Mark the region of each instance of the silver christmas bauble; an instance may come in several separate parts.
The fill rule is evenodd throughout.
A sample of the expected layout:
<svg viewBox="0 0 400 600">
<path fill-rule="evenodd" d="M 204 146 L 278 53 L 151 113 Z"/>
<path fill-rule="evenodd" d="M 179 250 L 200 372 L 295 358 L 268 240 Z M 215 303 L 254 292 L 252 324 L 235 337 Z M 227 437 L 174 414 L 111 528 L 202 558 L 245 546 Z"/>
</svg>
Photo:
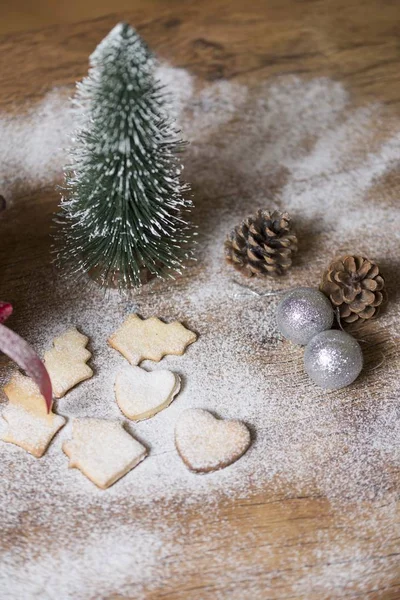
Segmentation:
<svg viewBox="0 0 400 600">
<path fill-rule="evenodd" d="M 337 330 L 323 331 L 317 335 L 310 341 L 305 350 L 304 359 L 304 366 L 307 373 L 314 382 L 322 388 L 331 389 L 337 389 L 345 387 L 349 385 L 357 378 L 361 371 L 363 364 L 363 357 L 361 348 L 358 342 L 350 335 L 342 331 Z"/>
<path fill-rule="evenodd" d="M 299 345 L 306 345 L 315 335 L 332 327 L 334 317 L 334 313 L 330 302 L 323 293 L 314 288 L 300 287 L 289 292 L 283 297 L 278 306 L 276 312 L 276 319 L 277 327 L 284 337 Z"/>
</svg>

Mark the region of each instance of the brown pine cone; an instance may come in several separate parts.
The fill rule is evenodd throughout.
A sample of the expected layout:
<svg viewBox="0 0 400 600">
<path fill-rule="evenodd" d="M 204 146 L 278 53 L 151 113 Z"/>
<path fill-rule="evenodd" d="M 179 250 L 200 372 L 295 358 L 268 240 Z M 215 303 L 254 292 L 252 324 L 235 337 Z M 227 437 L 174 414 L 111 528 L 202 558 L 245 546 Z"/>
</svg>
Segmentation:
<svg viewBox="0 0 400 600">
<path fill-rule="evenodd" d="M 334 307 L 339 307 L 341 321 L 348 323 L 353 323 L 360 320 L 364 321 L 376 316 L 385 297 L 384 280 L 379 271 L 378 265 L 373 261 L 361 256 L 355 256 L 347 255 L 332 262 L 324 274 L 320 288 L 323 293 L 329 297 Z"/>
<path fill-rule="evenodd" d="M 248 277 L 255 275 L 281 275 L 292 265 L 292 256 L 297 250 L 297 237 L 291 230 L 290 214 L 276 211 L 259 210 L 255 214 L 250 216 L 246 219 L 232 231 L 225 242 L 225 254 L 227 262 L 231 264 L 238 270 Z"/>
</svg>

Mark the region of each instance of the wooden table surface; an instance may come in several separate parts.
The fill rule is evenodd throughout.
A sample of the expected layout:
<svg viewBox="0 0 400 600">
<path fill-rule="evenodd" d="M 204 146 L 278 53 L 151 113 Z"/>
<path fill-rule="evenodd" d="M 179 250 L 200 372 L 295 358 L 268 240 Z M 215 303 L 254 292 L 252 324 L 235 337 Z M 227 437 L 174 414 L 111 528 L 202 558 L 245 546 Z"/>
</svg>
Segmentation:
<svg viewBox="0 0 400 600">
<path fill-rule="evenodd" d="M 367 0 L 273 0 L 244 2 L 240 0 L 166 1 L 145 2 L 133 0 L 131 13 L 112 15 L 97 20 L 7 36 L 0 39 L 0 111 L 18 111 L 41 98 L 55 86 L 70 86 L 87 72 L 88 55 L 115 23 L 122 18 L 133 24 L 160 57 L 208 81 L 246 78 L 248 84 L 283 74 L 295 74 L 305 78 L 327 76 L 344 83 L 356 102 L 378 101 L 387 105 L 394 116 L 400 116 L 400 5 L 397 1 Z M 148 590 L 147 598 L 189 599 L 233 598 L 288 599 L 354 598 L 391 600 L 400 599 L 400 522 L 398 515 L 390 524 L 392 531 L 384 547 L 374 548 L 373 531 L 369 537 L 350 516 L 350 505 L 340 514 L 317 491 L 303 496 L 271 493 L 267 490 L 243 500 L 223 500 L 210 518 L 208 531 L 192 530 L 185 543 L 184 558 L 178 549 L 168 557 L 170 577 Z M 10 210 L 11 220 L 7 220 L 0 256 L 1 271 L 0 298 L 7 289 L 6 299 L 14 302 L 16 314 L 11 326 L 25 333 L 29 327 L 23 320 L 33 309 L 26 306 L 25 289 L 37 285 L 36 274 L 48 260 L 50 216 L 56 205 L 57 193 L 52 189 L 28 191 Z M 305 594 L 299 582 L 320 581 L 325 572 L 337 568 L 338 576 L 330 578 L 330 590 L 318 586 Z M 229 566 L 215 559 L 229 543 L 232 535 L 242 539 L 230 557 Z M 340 575 L 340 564 L 354 569 L 354 579 L 343 584 Z M 117 590 L 106 598 L 139 598 L 133 581 L 132 586 L 119 597 Z M 377 522 L 386 518 L 385 501 L 374 505 Z M 331 542 L 343 550 L 334 558 L 324 550 Z M 368 564 L 368 583 L 359 591 L 365 573 L 359 563 Z M 44 301 L 46 292 L 38 287 L 36 297 L 38 306 Z M 214 542 L 213 533 L 220 522 L 225 525 Z M 186 516 L 188 530 L 197 517 L 194 509 L 192 517 Z M 22 529 L 13 533 L 16 537 L 25 535 Z M 296 551 L 297 561 L 288 559 Z M 321 553 L 315 553 L 320 544 Z"/>
</svg>

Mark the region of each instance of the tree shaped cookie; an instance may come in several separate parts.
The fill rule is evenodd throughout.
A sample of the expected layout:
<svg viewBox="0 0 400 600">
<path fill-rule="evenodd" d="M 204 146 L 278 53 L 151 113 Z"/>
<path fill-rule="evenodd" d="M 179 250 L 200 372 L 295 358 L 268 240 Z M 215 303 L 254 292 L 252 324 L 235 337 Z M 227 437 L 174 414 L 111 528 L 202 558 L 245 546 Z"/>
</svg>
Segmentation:
<svg viewBox="0 0 400 600">
<path fill-rule="evenodd" d="M 206 473 L 226 467 L 240 458 L 247 450 L 251 441 L 249 429 L 242 422 L 235 420 L 224 420 L 215 418 L 212 414 L 205 410 L 199 409 L 187 409 L 180 416 L 176 424 L 175 433 L 175 441 L 178 452 L 187 467 L 192 471 Z"/>
<path fill-rule="evenodd" d="M 188 345 L 194 342 L 197 338 L 196 334 L 186 328 L 178 322 L 167 324 L 157 318 L 153 317 L 146 319 L 141 319 L 136 313 L 128 316 L 120 328 L 109 338 L 108 342 L 113 348 L 117 350 L 133 365 L 137 365 L 141 362 L 146 359 L 152 360 L 158 362 L 166 355 L 182 355 Z"/>
<path fill-rule="evenodd" d="M 4 387 L 4 391 L 9 401 L 3 412 L 3 417 L 8 426 L 0 438 L 4 441 L 20 446 L 33 455 L 38 458 L 43 455 L 56 432 L 65 424 L 66 420 L 61 416 L 55 414 L 51 411 L 47 413 L 47 408 L 37 386 L 30 377 L 23 376 L 20 372 L 16 372 L 8 384 Z"/>
<path fill-rule="evenodd" d="M 140 463 L 147 455 L 147 449 L 126 431 L 120 422 L 88 418 L 86 419 L 75 419 L 72 424 L 72 439 L 63 444 L 63 450 L 70 459 L 69 467 L 79 469 L 94 483 L 102 489 L 106 489 Z"/>
<path fill-rule="evenodd" d="M 118 405 L 125 416 L 132 420 L 141 420 L 150 418 L 168 406 L 173 400 L 180 390 L 180 377 L 172 372 L 167 370 L 160 370 L 152 372 L 148 372 L 137 366 L 129 366 L 118 373 L 116 378 L 115 387 L 115 392 Z"/>
<path fill-rule="evenodd" d="M 86 348 L 88 337 L 82 334 L 74 327 L 53 340 L 53 348 L 44 354 L 44 362 L 50 376 L 53 389 L 53 393 L 56 398 L 61 398 L 69 390 L 79 383 L 93 376 L 93 370 L 85 363 L 91 358 L 91 354 Z"/>
</svg>

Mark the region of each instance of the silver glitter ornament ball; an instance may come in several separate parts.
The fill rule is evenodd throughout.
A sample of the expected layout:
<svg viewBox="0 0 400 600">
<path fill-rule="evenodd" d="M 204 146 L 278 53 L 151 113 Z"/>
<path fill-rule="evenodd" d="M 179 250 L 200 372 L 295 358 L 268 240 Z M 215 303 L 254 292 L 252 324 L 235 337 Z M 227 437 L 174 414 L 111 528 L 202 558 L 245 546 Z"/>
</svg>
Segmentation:
<svg viewBox="0 0 400 600">
<path fill-rule="evenodd" d="M 300 287 L 285 294 L 278 306 L 276 312 L 276 319 L 277 327 L 284 337 L 299 345 L 306 345 L 315 335 L 332 327 L 334 316 L 333 309 L 330 302 L 323 293 L 314 288 Z"/>
<path fill-rule="evenodd" d="M 361 348 L 358 342 L 350 335 L 342 331 L 336 330 L 330 330 L 318 334 L 310 341 L 305 350 L 304 361 L 304 366 L 307 373 L 314 382 L 321 387 L 327 389 L 339 389 L 348 386 L 357 378 L 361 371 L 363 364 L 363 357 Z"/>
</svg>

